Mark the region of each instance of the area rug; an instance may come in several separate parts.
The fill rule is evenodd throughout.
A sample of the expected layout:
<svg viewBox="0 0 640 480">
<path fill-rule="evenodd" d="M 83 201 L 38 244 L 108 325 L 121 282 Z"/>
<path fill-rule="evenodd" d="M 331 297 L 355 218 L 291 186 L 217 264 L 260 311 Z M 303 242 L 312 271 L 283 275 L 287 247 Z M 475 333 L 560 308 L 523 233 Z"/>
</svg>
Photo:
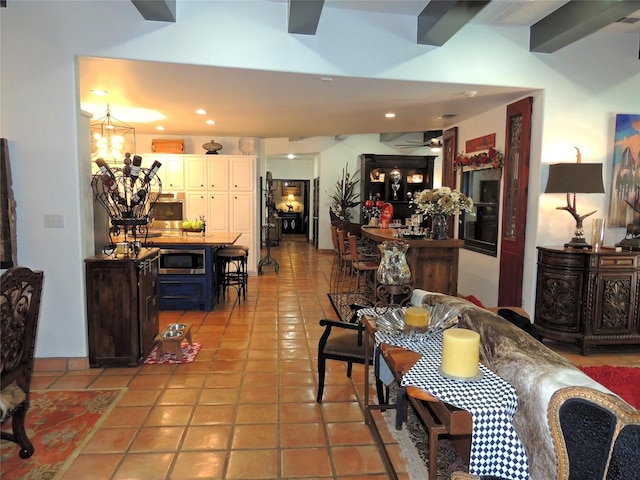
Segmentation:
<svg viewBox="0 0 640 480">
<path fill-rule="evenodd" d="M 578 367 L 590 377 L 610 390 L 618 395 L 635 408 L 640 410 L 640 368 L 615 366 L 599 366 L 595 367 Z"/>
<path fill-rule="evenodd" d="M 429 460 L 429 443 L 428 434 L 424 425 L 409 402 L 408 407 L 407 419 L 400 433 L 395 427 L 395 410 L 389 410 L 383 413 L 387 429 L 400 446 L 402 456 L 407 462 L 410 480 L 424 480 L 425 478 L 441 480 L 449 480 L 454 471 L 468 471 L 468 465 L 458 454 L 451 442 L 444 437 L 440 437 L 438 444 L 437 472 L 435 477 L 427 475 Z M 390 389 L 390 398 L 395 398 L 396 384 L 391 384 Z"/>
<path fill-rule="evenodd" d="M 34 446 L 35 452 L 29 459 L 19 458 L 19 446 L 6 440 L 0 441 L 0 479 L 9 480 L 54 479 L 57 473 L 63 472 L 93 435 L 127 389 L 102 389 L 98 390 L 61 391 L 53 390 L 31 392 L 30 406 L 26 418 L 27 433 Z M 10 431 L 10 421 L 1 429 Z"/>
<path fill-rule="evenodd" d="M 331 293 L 327 294 L 338 317 L 341 321 L 350 322 L 354 314 L 354 310 L 351 306 L 361 306 L 366 307 L 371 305 L 370 301 L 367 298 L 360 294 L 346 293 Z"/>
<path fill-rule="evenodd" d="M 153 349 L 144 361 L 145 364 L 177 364 L 181 363 L 183 364 L 192 363 L 195 359 L 202 346 L 200 342 L 195 342 L 191 345 L 185 342 L 181 343 L 182 355 L 182 361 L 179 361 L 175 352 L 164 352 L 162 358 L 158 361 L 156 358 L 157 345 Z"/>
</svg>

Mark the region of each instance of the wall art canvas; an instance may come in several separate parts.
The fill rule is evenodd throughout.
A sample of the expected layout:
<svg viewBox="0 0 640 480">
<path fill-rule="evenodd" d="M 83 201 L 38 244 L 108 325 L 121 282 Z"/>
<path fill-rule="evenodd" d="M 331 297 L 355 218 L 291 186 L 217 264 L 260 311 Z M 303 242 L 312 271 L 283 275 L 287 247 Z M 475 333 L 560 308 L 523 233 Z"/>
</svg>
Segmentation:
<svg viewBox="0 0 640 480">
<path fill-rule="evenodd" d="M 629 204 L 636 205 L 640 202 L 640 114 L 617 114 L 616 119 L 613 158 L 613 166 L 610 193 L 611 198 L 609 211 L 608 226 L 613 227 L 624 227 L 632 223 L 637 224 L 640 220 L 640 215 L 636 214 Z"/>
</svg>

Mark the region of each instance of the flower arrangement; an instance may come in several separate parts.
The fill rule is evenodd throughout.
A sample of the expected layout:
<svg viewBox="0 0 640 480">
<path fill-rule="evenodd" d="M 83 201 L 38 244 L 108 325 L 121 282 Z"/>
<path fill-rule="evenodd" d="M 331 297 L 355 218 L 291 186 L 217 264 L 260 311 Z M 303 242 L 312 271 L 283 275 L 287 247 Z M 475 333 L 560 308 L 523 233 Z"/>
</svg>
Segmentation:
<svg viewBox="0 0 640 480">
<path fill-rule="evenodd" d="M 486 153 L 481 153 L 471 156 L 465 156 L 464 153 L 459 153 L 456 158 L 455 161 L 456 166 L 460 168 L 466 166 L 479 167 L 484 166 L 488 166 L 491 168 L 502 168 L 504 161 L 504 155 L 491 146 Z"/>
<path fill-rule="evenodd" d="M 382 208 L 384 205 L 384 201 L 370 199 L 365 201 L 362 210 L 365 216 L 370 220 L 373 218 L 379 218 L 382 212 Z"/>
<path fill-rule="evenodd" d="M 417 213 L 421 213 L 427 216 L 435 216 L 437 215 L 450 216 L 463 212 L 473 213 L 473 200 L 458 190 L 452 189 L 448 187 L 441 187 L 437 189 L 425 190 L 415 193 L 411 203 L 415 205 Z"/>
<path fill-rule="evenodd" d="M 354 190 L 359 181 L 358 179 L 352 180 L 358 176 L 358 170 L 352 176 L 348 172 L 348 165 L 343 169 L 342 178 L 336 182 L 334 192 L 330 196 L 332 201 L 330 209 L 332 213 L 336 215 L 338 219 L 346 222 L 350 222 L 352 215 L 351 209 L 361 204 L 359 200 L 360 193 Z"/>
</svg>

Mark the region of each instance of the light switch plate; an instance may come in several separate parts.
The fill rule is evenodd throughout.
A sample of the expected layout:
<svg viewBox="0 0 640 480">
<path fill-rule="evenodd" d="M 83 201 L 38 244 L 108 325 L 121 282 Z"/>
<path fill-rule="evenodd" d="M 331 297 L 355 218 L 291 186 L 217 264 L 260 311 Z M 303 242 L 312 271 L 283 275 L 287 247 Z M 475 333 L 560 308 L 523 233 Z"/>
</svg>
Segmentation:
<svg viewBox="0 0 640 480">
<path fill-rule="evenodd" d="M 44 214 L 44 228 L 64 228 L 64 219 L 63 215 L 55 214 Z"/>
</svg>

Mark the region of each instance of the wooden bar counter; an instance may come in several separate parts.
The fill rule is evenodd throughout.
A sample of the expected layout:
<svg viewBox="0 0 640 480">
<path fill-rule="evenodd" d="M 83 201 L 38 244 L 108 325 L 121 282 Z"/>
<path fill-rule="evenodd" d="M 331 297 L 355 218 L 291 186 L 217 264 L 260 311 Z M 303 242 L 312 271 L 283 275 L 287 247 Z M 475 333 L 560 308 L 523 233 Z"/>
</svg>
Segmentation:
<svg viewBox="0 0 640 480">
<path fill-rule="evenodd" d="M 395 229 L 385 229 L 376 227 L 362 226 L 361 230 L 363 237 L 378 243 L 386 241 L 403 241 L 409 245 L 406 256 L 414 283 L 414 288 L 456 296 L 457 294 L 459 250 L 464 246 L 464 241 L 459 239 L 437 240 L 426 239 L 422 240 L 398 238 L 394 237 Z"/>
</svg>

